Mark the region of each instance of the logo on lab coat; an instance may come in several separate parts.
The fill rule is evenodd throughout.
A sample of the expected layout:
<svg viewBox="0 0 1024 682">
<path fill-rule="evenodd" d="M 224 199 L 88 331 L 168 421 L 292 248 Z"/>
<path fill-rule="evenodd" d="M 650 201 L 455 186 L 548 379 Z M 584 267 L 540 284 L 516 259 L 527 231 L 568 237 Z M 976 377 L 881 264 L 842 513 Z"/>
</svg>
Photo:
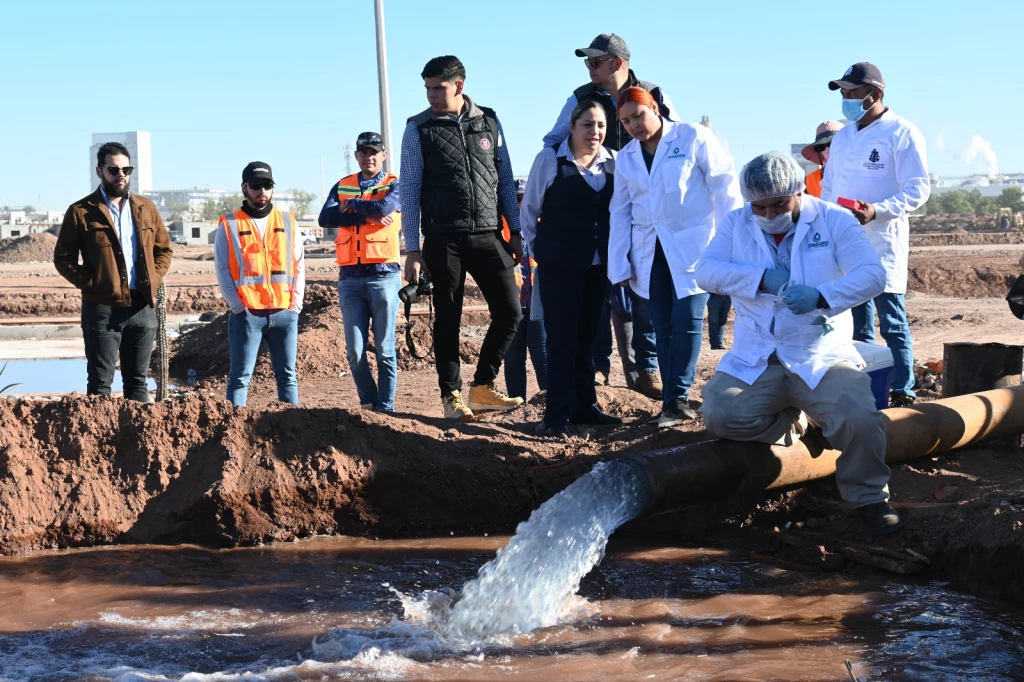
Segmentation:
<svg viewBox="0 0 1024 682">
<path fill-rule="evenodd" d="M 820 233 L 816 232 L 813 236 L 812 240 L 809 245 L 809 248 L 813 249 L 818 248 L 824 248 L 829 246 L 829 241 L 822 241 Z"/>
<path fill-rule="evenodd" d="M 870 170 L 885 170 L 885 163 L 879 163 L 881 156 L 877 149 L 872 149 L 871 153 L 869 154 L 868 161 L 863 164 L 863 167 Z"/>
<path fill-rule="evenodd" d="M 666 158 L 670 159 L 674 159 L 685 158 L 685 154 L 681 152 L 679 147 L 673 148 L 671 154 Z"/>
</svg>

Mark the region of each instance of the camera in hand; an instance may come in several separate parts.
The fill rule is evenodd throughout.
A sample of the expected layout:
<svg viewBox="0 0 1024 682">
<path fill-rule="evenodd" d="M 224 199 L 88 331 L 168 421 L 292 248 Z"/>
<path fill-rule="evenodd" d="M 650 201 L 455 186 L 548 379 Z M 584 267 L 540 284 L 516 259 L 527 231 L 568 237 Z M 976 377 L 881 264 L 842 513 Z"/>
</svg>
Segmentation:
<svg viewBox="0 0 1024 682">
<path fill-rule="evenodd" d="M 399 297 L 402 302 L 406 304 L 412 304 L 420 296 L 429 296 L 432 294 L 433 286 L 428 276 L 421 273 L 417 284 L 409 284 L 399 290 Z"/>
</svg>

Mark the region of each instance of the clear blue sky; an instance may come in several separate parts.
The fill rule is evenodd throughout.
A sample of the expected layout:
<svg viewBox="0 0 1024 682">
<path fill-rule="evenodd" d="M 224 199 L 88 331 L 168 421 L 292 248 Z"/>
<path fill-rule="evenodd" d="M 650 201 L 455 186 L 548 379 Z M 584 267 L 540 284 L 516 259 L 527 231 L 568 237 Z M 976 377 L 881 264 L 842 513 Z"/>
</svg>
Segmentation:
<svg viewBox="0 0 1024 682">
<path fill-rule="evenodd" d="M 637 75 L 662 85 L 688 121 L 707 113 L 739 165 L 761 152 L 812 139 L 817 123 L 840 115 L 839 95 L 825 86 L 855 61 L 873 61 L 887 80 L 887 104 L 919 125 L 927 139 L 931 170 L 941 175 L 959 175 L 987 168 L 980 159 L 970 166 L 959 155 L 976 134 L 992 144 L 1002 171 L 1024 171 L 1024 103 L 1020 83 L 1024 2 L 900 1 L 847 3 L 782 2 L 699 2 L 545 1 L 385 0 L 395 155 L 406 118 L 426 108 L 420 70 L 430 57 L 453 52 L 467 65 L 467 93 L 498 112 L 507 136 L 515 173 L 524 176 L 566 97 L 588 77 L 574 51 L 602 32 L 615 31 L 629 42 Z M 36 0 L 4 3 L 0 52 L 0 131 L 5 162 L 0 170 L 0 204 L 62 208 L 88 192 L 87 157 L 92 132 L 144 130 L 152 133 L 156 188 L 212 185 L 235 190 L 244 164 L 257 159 L 271 163 L 280 188 L 299 187 L 319 194 L 321 154 L 328 186 L 344 174 L 343 146 L 363 130 L 379 128 L 372 0 L 302 1 L 129 2 Z"/>
</svg>

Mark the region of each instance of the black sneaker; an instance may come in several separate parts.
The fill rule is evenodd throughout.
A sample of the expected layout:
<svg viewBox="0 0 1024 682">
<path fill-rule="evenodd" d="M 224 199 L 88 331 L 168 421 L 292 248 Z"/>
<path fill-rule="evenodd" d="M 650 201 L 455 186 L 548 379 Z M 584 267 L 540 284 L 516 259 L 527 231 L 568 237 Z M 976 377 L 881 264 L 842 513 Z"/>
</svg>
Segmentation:
<svg viewBox="0 0 1024 682">
<path fill-rule="evenodd" d="M 890 395 L 889 407 L 910 407 L 915 403 L 916 399 L 915 397 L 902 393 L 892 392 Z"/>
<path fill-rule="evenodd" d="M 581 411 L 570 415 L 569 420 L 570 424 L 579 425 L 612 426 L 621 425 L 623 420 L 619 417 L 605 413 L 599 409 L 595 404 Z"/>
<path fill-rule="evenodd" d="M 856 512 L 861 521 L 870 526 L 876 536 L 888 535 L 903 529 L 903 524 L 898 514 L 885 502 L 879 502 L 858 508 Z"/>
<path fill-rule="evenodd" d="M 664 407 L 662 413 L 648 424 L 655 428 L 668 428 L 676 426 L 685 421 L 691 420 L 696 418 L 696 413 L 689 405 L 687 400 L 682 399 L 678 399 Z"/>
</svg>

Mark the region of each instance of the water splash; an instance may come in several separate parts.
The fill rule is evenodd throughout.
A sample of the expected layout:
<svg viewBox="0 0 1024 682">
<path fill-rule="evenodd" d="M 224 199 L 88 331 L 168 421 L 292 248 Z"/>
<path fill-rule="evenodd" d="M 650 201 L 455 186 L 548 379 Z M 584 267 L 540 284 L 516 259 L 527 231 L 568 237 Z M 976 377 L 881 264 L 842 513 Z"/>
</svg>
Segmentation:
<svg viewBox="0 0 1024 682">
<path fill-rule="evenodd" d="M 450 619 L 444 629 L 450 637 L 478 642 L 500 633 L 521 633 L 558 623 L 574 604 L 572 600 L 582 579 L 602 558 L 609 537 L 614 530 L 643 511 L 650 497 L 649 483 L 641 470 L 624 462 L 599 463 L 587 474 L 543 504 L 517 530 L 507 546 L 498 551 L 495 558 L 482 567 L 477 577 L 464 586 L 461 597 L 452 610 Z"/>
</svg>

